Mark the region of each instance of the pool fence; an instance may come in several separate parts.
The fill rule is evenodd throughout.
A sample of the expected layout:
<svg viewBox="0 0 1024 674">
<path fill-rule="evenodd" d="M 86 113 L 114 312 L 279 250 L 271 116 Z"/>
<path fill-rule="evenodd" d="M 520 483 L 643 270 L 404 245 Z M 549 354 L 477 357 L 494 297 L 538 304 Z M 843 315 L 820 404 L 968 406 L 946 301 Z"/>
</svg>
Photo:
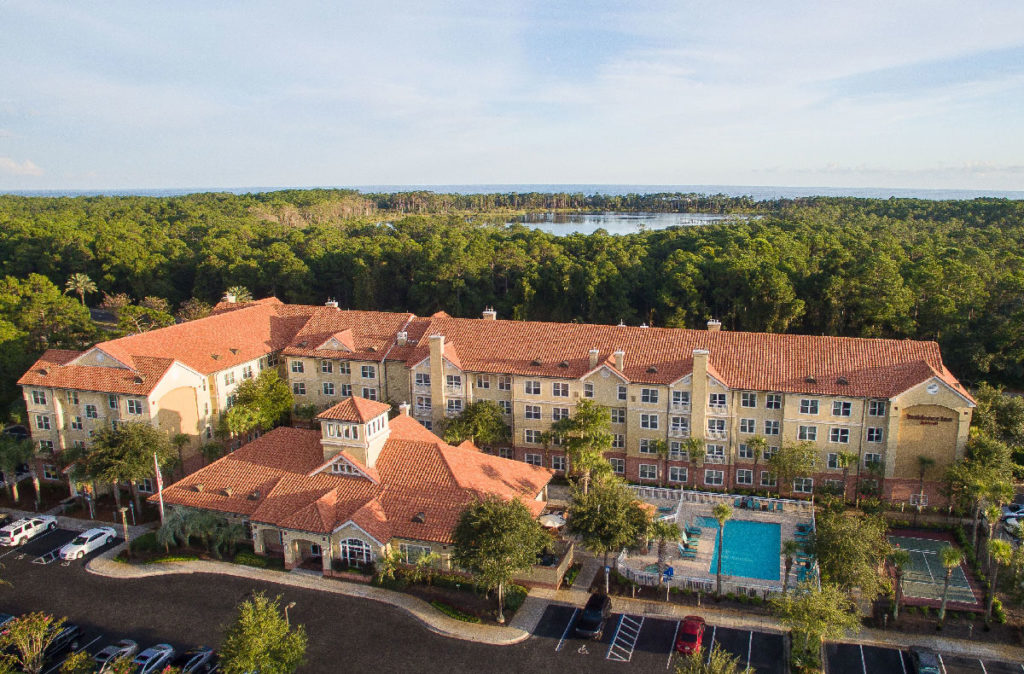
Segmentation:
<svg viewBox="0 0 1024 674">
<path fill-rule="evenodd" d="M 788 512 L 808 516 L 814 521 L 814 503 L 813 498 L 809 501 L 768 497 L 753 497 L 722 493 L 635 485 L 627 485 L 639 498 L 645 501 L 664 501 L 682 503 L 707 504 L 712 506 L 718 503 L 726 503 L 732 507 L 738 498 L 753 498 L 759 503 L 764 503 L 769 505 L 771 509 L 776 510 L 781 506 L 781 512 Z"/>
<path fill-rule="evenodd" d="M 722 583 L 723 594 L 743 595 L 765 599 L 772 595 L 782 593 L 782 584 L 759 584 L 746 581 L 736 581 L 727 576 L 723 576 Z M 701 592 L 707 594 L 713 594 L 716 587 L 716 578 L 676 576 L 666 579 L 665 583 L 671 587 Z M 627 553 L 624 549 L 616 559 L 618 572 L 629 580 L 639 585 L 650 586 L 658 586 L 658 574 L 645 571 L 638 571 L 626 564 Z"/>
</svg>

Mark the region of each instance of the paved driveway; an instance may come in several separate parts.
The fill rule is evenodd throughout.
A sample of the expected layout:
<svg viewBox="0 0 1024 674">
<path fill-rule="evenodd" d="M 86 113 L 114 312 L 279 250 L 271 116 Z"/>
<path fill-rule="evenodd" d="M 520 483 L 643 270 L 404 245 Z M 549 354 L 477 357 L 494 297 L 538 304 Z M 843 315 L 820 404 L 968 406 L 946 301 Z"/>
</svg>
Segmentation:
<svg viewBox="0 0 1024 674">
<path fill-rule="evenodd" d="M 830 643 L 826 645 L 827 670 L 828 674 L 914 674 L 914 668 L 908 651 L 881 647 Z M 1010 663 L 947 655 L 939 655 L 946 674 L 1024 674 L 1024 665 L 1017 663 Z"/>
</svg>

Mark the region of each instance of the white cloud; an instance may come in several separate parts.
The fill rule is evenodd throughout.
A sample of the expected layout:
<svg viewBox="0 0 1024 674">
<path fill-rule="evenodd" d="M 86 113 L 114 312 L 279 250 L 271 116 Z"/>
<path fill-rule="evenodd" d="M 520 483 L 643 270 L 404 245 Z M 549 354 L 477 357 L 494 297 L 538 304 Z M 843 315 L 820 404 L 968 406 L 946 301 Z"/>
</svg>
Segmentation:
<svg viewBox="0 0 1024 674">
<path fill-rule="evenodd" d="M 0 157 L 0 173 L 18 176 L 39 176 L 43 175 L 44 171 L 30 160 L 25 160 L 20 163 L 8 157 Z"/>
</svg>

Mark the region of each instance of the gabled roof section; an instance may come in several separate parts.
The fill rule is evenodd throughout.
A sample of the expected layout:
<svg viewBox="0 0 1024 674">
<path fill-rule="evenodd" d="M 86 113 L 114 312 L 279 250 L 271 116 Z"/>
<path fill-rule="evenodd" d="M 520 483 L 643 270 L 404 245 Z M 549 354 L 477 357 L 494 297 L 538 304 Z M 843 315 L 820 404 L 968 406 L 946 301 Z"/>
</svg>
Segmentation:
<svg viewBox="0 0 1024 674">
<path fill-rule="evenodd" d="M 355 350 L 354 340 L 351 328 L 347 328 L 343 330 L 335 333 L 323 343 L 317 346 L 315 350 L 327 350 L 351 352 Z"/>
<path fill-rule="evenodd" d="M 326 462 L 309 473 L 307 475 L 312 476 L 322 472 L 330 472 L 335 464 L 347 464 L 350 468 L 352 473 L 362 476 L 376 483 L 380 482 L 379 475 L 375 469 L 367 466 L 347 452 L 343 450 Z"/>
<path fill-rule="evenodd" d="M 173 359 L 140 357 L 134 359 L 134 368 L 75 365 L 74 361 L 83 354 L 77 351 L 57 350 L 47 350 L 18 380 L 18 385 L 49 387 L 143 396 L 150 393 L 174 363 Z"/>
<path fill-rule="evenodd" d="M 349 310 L 325 307 L 312 307 L 308 320 L 292 335 L 283 351 L 284 355 L 329 358 L 340 358 L 381 362 L 394 342 L 397 334 L 413 316 L 412 314 Z M 340 350 L 326 346 L 333 337 L 349 350 Z"/>
<path fill-rule="evenodd" d="M 383 402 L 369 400 L 361 397 L 351 396 L 322 412 L 316 418 L 334 420 L 354 423 L 364 423 L 390 411 L 391 406 Z"/>
</svg>

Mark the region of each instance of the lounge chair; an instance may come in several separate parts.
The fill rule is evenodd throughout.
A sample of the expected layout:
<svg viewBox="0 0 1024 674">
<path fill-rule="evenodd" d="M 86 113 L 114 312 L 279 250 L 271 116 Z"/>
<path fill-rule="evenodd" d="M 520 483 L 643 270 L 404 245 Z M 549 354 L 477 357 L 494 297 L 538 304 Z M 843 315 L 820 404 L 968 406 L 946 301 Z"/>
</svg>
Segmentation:
<svg viewBox="0 0 1024 674">
<path fill-rule="evenodd" d="M 694 526 L 687 526 L 685 529 L 685 533 L 690 537 L 700 537 L 702 533 L 702 528 Z"/>
<path fill-rule="evenodd" d="M 734 507 L 738 509 L 740 509 L 744 507 L 744 500 L 741 496 L 740 498 L 736 498 L 734 502 Z"/>
<path fill-rule="evenodd" d="M 695 558 L 697 554 L 696 550 L 687 549 L 681 544 L 677 544 L 677 549 L 681 559 L 690 559 Z"/>
<path fill-rule="evenodd" d="M 812 524 L 798 523 L 796 526 L 796 530 L 799 532 L 803 532 L 807 533 L 814 530 Z"/>
</svg>

